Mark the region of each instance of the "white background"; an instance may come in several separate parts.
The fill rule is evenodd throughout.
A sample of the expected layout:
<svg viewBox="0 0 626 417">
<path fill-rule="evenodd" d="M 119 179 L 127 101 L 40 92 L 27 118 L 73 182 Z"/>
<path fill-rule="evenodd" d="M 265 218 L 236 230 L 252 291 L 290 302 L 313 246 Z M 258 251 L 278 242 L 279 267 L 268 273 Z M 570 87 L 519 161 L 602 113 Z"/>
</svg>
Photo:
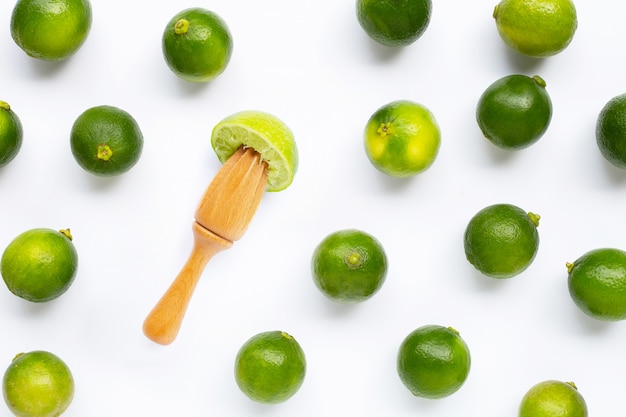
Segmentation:
<svg viewBox="0 0 626 417">
<path fill-rule="evenodd" d="M 23 231 L 36 227 L 71 228 L 79 255 L 79 270 L 72 288 L 60 298 L 47 304 L 30 304 L 0 288 L 0 363 L 7 367 L 15 353 L 44 348 L 62 357 L 73 371 L 77 394 L 66 416 L 433 416 L 516 416 L 519 401 L 529 387 L 548 378 L 575 382 L 594 416 L 623 416 L 625 324 L 599 322 L 580 313 L 568 295 L 565 263 L 596 247 L 626 247 L 624 225 L 626 174 L 604 162 L 595 143 L 595 121 L 600 110 L 611 97 L 626 92 L 622 1 L 577 1 L 579 28 L 570 46 L 561 54 L 544 60 L 528 59 L 509 51 L 499 38 L 492 16 L 495 0 L 435 1 L 430 27 L 415 44 L 395 51 L 372 43 L 357 23 L 354 0 L 244 0 L 196 2 L 93 0 L 93 28 L 81 51 L 62 64 L 29 59 L 13 42 L 8 31 L 13 1 L 0 2 L 0 99 L 10 103 L 25 127 L 24 145 L 15 160 L 0 171 L 0 249 Z M 209 144 L 212 127 L 227 114 L 253 108 L 278 115 L 294 131 L 300 154 L 299 171 L 291 187 L 281 193 L 267 193 L 244 238 L 208 263 L 176 341 L 167 347 L 153 344 L 140 331 L 144 318 L 183 265 L 192 246 L 191 224 L 196 205 L 220 165 Z M 424 103 L 436 116 L 442 131 L 442 146 L 434 166 L 416 178 L 399 180 L 382 175 L 368 162 L 361 142 L 366 119 L 380 106 L 398 98 Z M 496 78 L 515 73 L 543 76 L 554 105 L 553 120 L 541 141 L 519 153 L 500 152 L 481 136 L 474 116 L 477 98 Z M 541 215 L 539 252 L 529 270 L 507 281 L 480 276 L 465 259 L 461 236 L 471 216 L 485 206 L 500 202 L 512 203 Z M 310 275 L 310 258 L 315 247 L 327 234 L 343 228 L 359 228 L 379 238 L 389 257 L 388 277 L 381 291 L 365 303 L 346 307 L 331 303 L 316 289 Z M 473 367 L 465 384 L 456 394 L 438 401 L 413 397 L 396 376 L 395 362 L 398 345 L 409 332 L 427 323 L 456 327 L 471 349 Z M 182 9 L 198 6 L 214 10 L 229 24 L 235 44 L 228 70 L 208 85 L 189 84 L 174 77 L 163 60 L 160 42 L 165 23 Z M 286 330 L 298 340 L 307 355 L 308 369 L 302 389 L 285 404 L 269 406 L 253 403 L 238 390 L 232 373 L 237 349 L 252 335 L 267 330 Z M 70 155 L 69 132 L 76 117 L 87 108 L 104 103 L 123 108 L 137 119 L 146 140 L 140 163 L 121 177 L 103 180 L 84 172 Z"/>
</svg>

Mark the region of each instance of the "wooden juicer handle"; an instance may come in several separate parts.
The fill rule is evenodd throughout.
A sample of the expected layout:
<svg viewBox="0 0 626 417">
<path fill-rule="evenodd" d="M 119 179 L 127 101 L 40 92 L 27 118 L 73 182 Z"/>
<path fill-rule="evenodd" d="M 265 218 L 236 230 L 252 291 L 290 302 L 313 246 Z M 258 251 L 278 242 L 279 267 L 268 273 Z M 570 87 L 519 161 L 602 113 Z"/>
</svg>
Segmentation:
<svg viewBox="0 0 626 417">
<path fill-rule="evenodd" d="M 165 345 L 172 343 L 178 334 L 184 316 L 198 281 L 207 263 L 215 254 L 231 247 L 234 242 L 243 236 L 262 199 L 267 184 L 267 163 L 262 160 L 260 154 L 253 149 L 241 147 L 222 166 L 206 190 L 195 213 L 195 221 L 192 225 L 194 243 L 191 254 L 179 274 L 146 318 L 143 325 L 143 333 L 154 342 Z"/>
</svg>

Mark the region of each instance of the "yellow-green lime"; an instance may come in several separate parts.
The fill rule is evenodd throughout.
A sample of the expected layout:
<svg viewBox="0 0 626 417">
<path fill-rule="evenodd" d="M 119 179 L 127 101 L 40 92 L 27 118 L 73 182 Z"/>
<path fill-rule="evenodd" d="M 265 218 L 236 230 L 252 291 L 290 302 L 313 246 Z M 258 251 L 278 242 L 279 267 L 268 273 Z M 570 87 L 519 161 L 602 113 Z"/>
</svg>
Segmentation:
<svg viewBox="0 0 626 417">
<path fill-rule="evenodd" d="M 73 54 L 83 45 L 90 31 L 92 22 L 92 9 L 89 0 L 17 0 L 12 13 L 10 25 L 12 38 L 19 47 L 31 57 L 51 61 L 58 61 L 66 59 Z"/>
<path fill-rule="evenodd" d="M 530 388 L 522 398 L 519 409 L 518 417 L 588 417 L 588 411 L 586 403 L 584 399 L 573 382 L 564 382 L 556 380 L 547 380 L 536 384 Z"/>
<path fill-rule="evenodd" d="M 626 169 L 626 94 L 621 94 L 608 101 L 602 109 L 598 117 L 596 127 L 596 140 L 601 153 L 610 163 L 619 168 Z"/>
<path fill-rule="evenodd" d="M 552 116 L 552 105 L 550 97 L 547 92 L 545 81 L 537 75 L 532 77 L 516 74 L 503 77 L 491 84 L 482 94 L 477 104 L 476 117 L 479 126 L 484 136 L 495 145 L 505 150 L 517 150 L 525 148 L 537 142 L 547 130 Z"/>
<path fill-rule="evenodd" d="M 626 252 L 622 250 L 613 248 L 601 248 L 588 251 L 572 263 L 566 263 L 568 274 L 568 286 L 571 297 L 577 306 L 588 315 L 599 320 L 614 321 L 626 319 Z"/>
<path fill-rule="evenodd" d="M 519 53 L 532 57 L 546 57 L 554 55 L 564 50 L 572 41 L 578 25 L 576 8 L 572 0 L 502 0 L 494 9 L 493 14 L 498 32 L 504 43 Z"/>
<path fill-rule="evenodd" d="M 143 147 L 143 135 L 136 120 L 127 112 L 114 106 L 102 105 L 86 109 L 75 121 L 72 127 L 70 138 L 71 151 L 78 164 L 87 171 L 97 176 L 115 176 L 128 171 L 137 163 L 141 155 Z"/>
<path fill-rule="evenodd" d="M 371 298 L 382 286 L 385 280 L 387 272 L 387 256 L 381 243 L 373 236 L 360 230 L 352 229 L 346 229 L 334 232 L 325 237 L 315 248 L 312 258 L 312 274 L 314 282 L 318 289 L 331 300 L 344 303 L 357 303 Z"/>
<path fill-rule="evenodd" d="M 479 271 L 485 275 L 494 278 L 507 278 L 515 276 L 528 268 L 534 259 L 538 250 L 539 240 L 538 228 L 540 216 L 534 213 L 527 212 L 516 206 L 509 204 L 495 204 L 482 209 L 471 218 L 464 233 L 464 247 L 467 260 Z"/>
<path fill-rule="evenodd" d="M 213 128 L 211 140 L 211 144 L 219 160 L 223 163 L 241 146 L 253 149 L 259 153 L 264 161 L 268 163 L 268 172 L 267 191 L 273 192 L 284 190 L 292 183 L 298 167 L 298 152 L 292 131 L 283 121 L 271 114 L 254 110 L 247 110 L 230 115 L 223 119 Z"/>
<path fill-rule="evenodd" d="M 364 145 L 367 156 L 372 164 L 380 171 L 390 176 L 397 177 L 410 177 L 425 171 L 434 163 L 440 147 L 441 135 L 439 127 L 433 114 L 423 105 L 407 100 L 397 100 L 382 106 L 371 116 L 366 125 L 364 133 Z"/>
<path fill-rule="evenodd" d="M 235 377 L 237 385 L 244 394 L 254 401 L 267 404 L 274 404 L 284 402 L 293 396 L 300 388 L 304 381 L 306 372 L 306 360 L 303 350 L 295 339 L 287 333 L 282 331 L 269 331 L 255 335 L 244 343 L 237 354 L 235 364 Z"/>
<path fill-rule="evenodd" d="M 436 325 L 425 325 L 411 332 L 402 342 L 397 355 L 397 372 L 403 384 L 416 396 L 434 399 L 444 398 L 458 391 L 465 382 L 469 374 L 471 365 L 471 355 L 468 347 L 458 331 L 453 328 Z"/>
<path fill-rule="evenodd" d="M 72 240 L 72 236 L 69 229 L 65 229 L 58 231 L 45 228 L 35 228 L 22 233 L 12 240 L 3 252 L 0 262 L 0 271 L 7 287 L 14 294 L 26 300 L 34 302 L 46 302 L 57 298 L 66 292 L 73 283 L 77 271 L 78 261 L 78 255 Z"/>
<path fill-rule="evenodd" d="M 0 101 L 0 168 L 6 165 L 14 159 L 18 153 L 23 143 L 23 130 L 21 122 L 18 116 L 12 110 L 9 104 L 3 101 Z"/>
<path fill-rule="evenodd" d="M 360 25 L 368 36 L 375 41 L 385 46 L 394 47 L 408 46 L 421 37 L 426 30 L 430 22 L 432 10 L 432 0 L 357 0 L 356 5 L 357 18 Z"/>
<path fill-rule="evenodd" d="M 12 413 L 18 417 L 56 417 L 64 413 L 71 404 L 74 396 L 75 384 L 72 373 L 66 363 L 55 354 L 40 350 L 17 354 L 4 373 L 3 382 L 3 393 L 5 402 Z"/>
<path fill-rule="evenodd" d="M 231 58 L 233 47 L 232 35 L 225 21 L 214 12 L 198 7 L 183 10 L 174 16 L 167 24 L 162 35 L 162 49 L 166 63 L 173 73 L 185 80 L 192 82 L 207 82 L 214 79 L 225 70 Z"/>
</svg>

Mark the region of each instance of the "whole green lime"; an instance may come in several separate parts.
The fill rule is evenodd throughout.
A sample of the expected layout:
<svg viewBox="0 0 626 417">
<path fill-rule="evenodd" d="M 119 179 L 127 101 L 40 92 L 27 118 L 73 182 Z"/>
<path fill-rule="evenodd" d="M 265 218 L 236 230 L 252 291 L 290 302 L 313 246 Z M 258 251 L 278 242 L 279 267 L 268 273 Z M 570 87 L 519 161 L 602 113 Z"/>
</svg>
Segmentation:
<svg viewBox="0 0 626 417">
<path fill-rule="evenodd" d="M 214 12 L 198 7 L 184 10 L 177 14 L 167 23 L 162 36 L 162 48 L 165 60 L 172 72 L 182 79 L 192 82 L 207 82 L 214 79 L 225 70 L 230 60 L 233 49 L 232 36 L 228 27 L 224 20 Z"/>
<path fill-rule="evenodd" d="M 4 250 L 0 263 L 0 271 L 4 281 L 10 291 L 17 296 L 32 302 L 46 302 L 57 298 L 67 291 L 73 282 L 76 274 L 78 263 L 78 257 L 69 228 L 59 231 L 43 228 L 36 228 L 24 232 L 16 237 Z"/>
<path fill-rule="evenodd" d="M 578 25 L 576 9 L 572 0 L 502 0 L 494 9 L 493 14 L 498 32 L 504 43 L 519 53 L 532 57 L 546 57 L 555 55 L 564 50 L 572 41 Z"/>
<path fill-rule="evenodd" d="M 525 148 L 533 144 L 541 138 L 548 128 L 552 115 L 552 105 L 551 100 L 545 88 L 547 83 L 539 76 L 530 77 L 523 75 L 510 75 L 501 78 L 490 85 L 483 93 L 478 102 L 476 113 L 477 122 L 484 136 L 495 145 L 505 150 L 517 150 Z"/>
<path fill-rule="evenodd" d="M 407 100 L 397 100 L 382 106 L 371 116 L 366 125 L 364 133 L 364 145 L 366 154 L 370 161 L 378 170 L 392 177 L 409 177 L 424 172 L 434 163 L 440 147 L 441 135 L 439 127 L 433 114 L 423 105 Z"/>
<path fill-rule="evenodd" d="M 86 0 L 17 0 L 12 13 L 10 25 L 12 37 L 16 44 L 31 57 L 51 61 L 57 61 L 64 60 L 71 56 L 83 45 L 90 31 L 92 22 L 92 11 L 90 2 Z"/>
<path fill-rule="evenodd" d="M 622 169 L 626 169 L 626 93 L 615 97 L 605 104 L 598 117 L 596 127 L 596 138 L 597 144 L 602 155 L 613 165 Z"/>
<path fill-rule="evenodd" d="M 347 229 L 334 232 L 325 237 L 315 248 L 312 258 L 312 273 L 314 282 L 318 289 L 331 300 L 344 303 L 357 303 L 371 298 L 382 286 L 385 280 L 387 272 L 387 256 L 381 243 L 373 236 L 365 232 L 354 229 Z"/>
<path fill-rule="evenodd" d="M 237 385 L 246 396 L 259 403 L 274 404 L 284 402 L 293 396 L 300 388 L 304 381 L 306 370 L 306 360 L 303 350 L 295 339 L 284 331 L 269 331 L 257 334 L 244 343 L 237 354 L 235 364 L 235 377 Z"/>
<path fill-rule="evenodd" d="M 539 240 L 538 228 L 540 216 L 534 213 L 528 213 L 516 206 L 509 204 L 495 204 L 482 209 L 473 216 L 467 225 L 464 235 L 464 247 L 467 260 L 479 271 L 485 275 L 494 278 L 508 278 L 516 275 L 528 268 L 534 259 L 538 250 Z"/>
<path fill-rule="evenodd" d="M 565 382 L 554 380 L 546 380 L 535 385 L 529 389 L 522 399 L 520 404 L 518 417 L 588 417 L 588 412 L 586 403 L 584 399 L 573 382 Z"/>
<path fill-rule="evenodd" d="M 21 122 L 19 118 L 11 109 L 10 105 L 4 101 L 0 101 L 0 168 L 6 165 L 14 159 L 18 153 L 22 145 L 23 139 L 23 130 Z"/>
<path fill-rule="evenodd" d="M 72 374 L 66 363 L 57 356 L 47 351 L 33 351 L 16 355 L 6 370 L 3 379 L 3 393 L 6 404 L 12 413 L 18 417 L 56 417 L 65 412 L 72 402 L 74 396 L 75 386 Z"/>
<path fill-rule="evenodd" d="M 613 248 L 601 248 L 588 251 L 572 263 L 566 263 L 568 274 L 568 286 L 571 297 L 577 306 L 588 315 L 599 320 L 614 321 L 626 319 L 626 252 L 622 250 Z"/>
<path fill-rule="evenodd" d="M 385 46 L 394 47 L 406 46 L 413 43 L 422 36 L 430 23 L 432 8 L 432 0 L 356 0 L 356 10 L 358 22 L 369 37 L 375 41 Z"/>
<path fill-rule="evenodd" d="M 251 148 L 258 152 L 268 165 L 267 192 L 277 192 L 286 189 L 292 182 L 297 171 L 299 159 L 298 151 L 293 133 L 283 121 L 274 115 L 265 112 L 254 110 L 245 110 L 227 116 L 215 125 L 212 131 L 211 144 L 219 160 L 223 163 L 242 146 Z"/>
<path fill-rule="evenodd" d="M 419 328 L 410 333 L 402 342 L 397 355 L 397 372 L 403 384 L 416 396 L 435 399 L 444 398 L 458 391 L 465 382 L 469 374 L 471 365 L 471 358 L 469 348 L 456 329 L 435 325 L 427 325 Z"/>
<path fill-rule="evenodd" d="M 75 159 L 82 168 L 91 173 L 98 176 L 115 176 L 128 171 L 137 163 L 141 155 L 143 147 L 143 135 L 136 121 L 128 112 L 113 106 L 103 105 L 90 108 L 81 114 L 75 121 L 72 128 L 70 138 L 71 151 Z"/>
</svg>

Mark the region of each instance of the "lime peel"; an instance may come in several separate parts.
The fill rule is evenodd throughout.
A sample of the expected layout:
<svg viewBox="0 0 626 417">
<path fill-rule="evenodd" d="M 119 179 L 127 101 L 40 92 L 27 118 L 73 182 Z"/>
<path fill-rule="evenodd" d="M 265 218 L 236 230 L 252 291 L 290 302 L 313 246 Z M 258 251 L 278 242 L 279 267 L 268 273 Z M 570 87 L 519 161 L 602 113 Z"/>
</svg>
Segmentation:
<svg viewBox="0 0 626 417">
<path fill-rule="evenodd" d="M 211 144 L 219 160 L 223 163 L 238 149 L 243 146 L 254 149 L 268 165 L 267 191 L 273 192 L 283 190 L 291 184 L 297 170 L 298 162 L 298 153 L 292 132 L 281 120 L 270 114 L 259 111 L 248 110 L 230 115 L 218 123 L 212 131 Z"/>
</svg>

